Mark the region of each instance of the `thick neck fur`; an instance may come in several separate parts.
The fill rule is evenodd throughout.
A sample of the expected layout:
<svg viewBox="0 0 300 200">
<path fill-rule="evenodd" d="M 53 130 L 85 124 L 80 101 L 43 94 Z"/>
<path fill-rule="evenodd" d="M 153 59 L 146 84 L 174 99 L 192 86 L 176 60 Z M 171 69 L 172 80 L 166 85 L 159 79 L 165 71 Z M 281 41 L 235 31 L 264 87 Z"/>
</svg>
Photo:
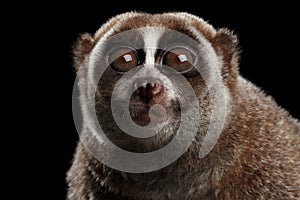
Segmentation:
<svg viewBox="0 0 300 200">
<path fill-rule="evenodd" d="M 286 112 L 278 107 L 270 97 L 266 97 L 261 91 L 243 79 L 239 77 L 233 98 L 233 109 L 231 113 L 231 120 L 219 139 L 218 143 L 207 157 L 199 159 L 197 154 L 198 144 L 194 143 L 188 152 L 175 163 L 158 171 L 142 174 L 130 174 L 113 170 L 105 166 L 91 156 L 79 142 L 75 160 L 76 164 L 69 173 L 69 180 L 78 178 L 87 183 L 81 184 L 82 190 L 91 190 L 91 195 L 97 195 L 98 191 L 102 191 L 104 186 L 109 193 L 129 197 L 133 199 L 246 199 L 265 199 L 278 198 L 285 199 L 292 196 L 299 197 L 299 189 L 296 185 L 300 185 L 300 155 L 295 153 L 300 151 L 299 142 L 300 144 L 299 124 L 295 124 L 294 120 L 290 118 Z M 284 162 L 287 156 L 292 156 L 299 162 L 292 166 L 288 160 Z M 291 133 L 288 138 L 283 136 L 287 131 Z M 79 176 L 75 171 L 81 172 L 85 176 Z M 292 144 L 296 149 L 288 148 Z M 73 196 L 79 193 L 74 191 Z M 269 128 L 275 126 L 279 128 Z M 255 94 L 256 98 L 252 98 Z"/>
</svg>

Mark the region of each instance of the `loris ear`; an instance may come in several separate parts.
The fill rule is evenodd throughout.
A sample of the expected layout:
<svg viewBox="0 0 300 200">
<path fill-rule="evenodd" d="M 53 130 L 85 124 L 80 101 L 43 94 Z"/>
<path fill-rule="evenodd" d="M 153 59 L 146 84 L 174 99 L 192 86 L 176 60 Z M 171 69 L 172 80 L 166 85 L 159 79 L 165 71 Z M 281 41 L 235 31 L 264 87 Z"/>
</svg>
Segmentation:
<svg viewBox="0 0 300 200">
<path fill-rule="evenodd" d="M 74 66 L 77 72 L 84 60 L 92 50 L 95 45 L 95 41 L 93 37 L 89 34 L 87 33 L 85 33 L 81 35 L 77 41 L 73 51 L 74 53 Z"/>
<path fill-rule="evenodd" d="M 238 75 L 239 56 L 238 41 L 237 37 L 230 31 L 226 29 L 219 29 L 216 34 L 212 41 L 212 44 L 216 51 L 217 55 L 221 57 L 223 62 L 222 77 L 223 75 L 224 82 L 229 84 L 234 83 Z"/>
</svg>

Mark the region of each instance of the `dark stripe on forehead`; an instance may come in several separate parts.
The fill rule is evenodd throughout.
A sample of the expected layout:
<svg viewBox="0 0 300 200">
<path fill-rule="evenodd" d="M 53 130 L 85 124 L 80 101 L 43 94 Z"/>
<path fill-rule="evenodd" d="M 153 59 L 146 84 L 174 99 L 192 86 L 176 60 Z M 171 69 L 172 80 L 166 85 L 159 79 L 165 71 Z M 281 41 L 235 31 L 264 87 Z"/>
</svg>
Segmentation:
<svg viewBox="0 0 300 200">
<path fill-rule="evenodd" d="M 116 32 L 120 32 L 132 29 L 146 27 L 160 27 L 177 31 L 189 36 L 190 37 L 196 40 L 197 40 L 197 35 L 194 34 L 194 33 L 188 28 L 193 27 L 198 31 L 203 34 L 204 37 L 209 40 L 212 38 L 212 34 L 207 31 L 206 25 L 201 22 L 190 17 L 185 16 L 185 19 L 182 18 L 175 15 L 163 14 L 153 14 L 137 13 L 131 17 L 128 18 L 123 21 L 121 21 L 120 25 L 117 29 Z"/>
<path fill-rule="evenodd" d="M 110 44 L 122 46 L 122 45 L 129 46 L 130 46 L 136 49 L 142 49 L 144 46 L 144 42 L 143 35 L 138 29 L 134 30 L 135 29 L 129 29 L 131 30 L 119 31 L 118 31 L 112 34 L 108 39 L 110 43 Z"/>
<path fill-rule="evenodd" d="M 116 29 L 117 27 L 116 33 L 117 33 L 129 30 L 143 27 L 148 26 L 148 23 L 151 22 L 152 18 L 152 16 L 151 14 L 141 13 L 136 13 L 131 16 L 131 17 L 121 20 L 119 25 L 118 23 Z"/>
<path fill-rule="evenodd" d="M 125 13 L 113 18 L 100 29 L 97 33 L 95 37 L 95 42 L 108 31 L 113 28 L 117 30 L 112 34 L 120 33 L 120 32 L 136 28 L 147 27 L 163 27 L 179 31 L 190 36 L 190 37 L 195 38 L 195 36 L 189 29 L 188 31 L 188 26 L 192 26 L 202 34 L 209 42 L 213 38 L 215 34 L 213 28 L 209 25 L 203 21 L 194 16 L 189 15 L 185 13 L 173 13 L 157 14 L 137 13 L 131 12 L 133 13 Z"/>
</svg>

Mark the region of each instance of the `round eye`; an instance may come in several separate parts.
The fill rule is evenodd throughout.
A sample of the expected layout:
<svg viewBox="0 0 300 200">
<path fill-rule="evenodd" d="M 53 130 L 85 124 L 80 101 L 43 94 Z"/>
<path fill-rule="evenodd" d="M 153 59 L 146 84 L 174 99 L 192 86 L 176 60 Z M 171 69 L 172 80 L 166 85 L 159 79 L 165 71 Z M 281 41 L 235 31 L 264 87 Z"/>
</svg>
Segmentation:
<svg viewBox="0 0 300 200">
<path fill-rule="evenodd" d="M 126 47 L 122 47 L 117 49 L 116 49 L 109 54 L 108 60 L 110 64 L 111 68 L 118 72 L 126 72 L 130 70 L 140 64 L 140 63 L 137 52 L 134 50 L 130 48 Z"/>
<path fill-rule="evenodd" d="M 164 55 L 163 60 L 163 64 L 174 68 L 176 70 L 183 73 L 193 68 L 194 60 L 194 54 L 189 50 L 185 48 L 181 47 L 177 47 L 170 50 Z"/>
</svg>

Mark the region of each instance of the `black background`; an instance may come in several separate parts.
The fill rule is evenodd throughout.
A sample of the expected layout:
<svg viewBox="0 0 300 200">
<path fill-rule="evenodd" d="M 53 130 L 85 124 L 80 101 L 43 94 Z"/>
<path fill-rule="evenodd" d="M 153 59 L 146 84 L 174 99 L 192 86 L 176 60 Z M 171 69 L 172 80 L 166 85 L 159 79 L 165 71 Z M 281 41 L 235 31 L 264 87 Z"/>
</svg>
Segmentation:
<svg viewBox="0 0 300 200">
<path fill-rule="evenodd" d="M 169 3 L 166 7 L 154 2 L 142 2 L 143 5 L 128 2 L 111 1 L 109 4 L 96 5 L 82 2 L 78 3 L 73 3 L 66 8 L 58 4 L 48 4 L 40 5 L 30 13 L 26 10 L 24 14 L 20 14 L 16 23 L 28 23 L 27 29 L 23 29 L 22 35 L 28 48 L 24 52 L 36 57 L 34 61 L 26 56 L 30 78 L 26 77 L 32 92 L 25 94 L 32 97 L 34 110 L 27 110 L 28 116 L 35 110 L 38 114 L 34 113 L 25 127 L 34 126 L 32 137 L 35 148 L 29 153 L 33 159 L 22 165 L 28 169 L 26 176 L 28 181 L 36 175 L 38 179 L 26 192 L 30 192 L 31 198 L 44 199 L 65 199 L 66 191 L 65 174 L 71 163 L 73 153 L 74 153 L 78 136 L 73 123 L 71 103 L 72 99 L 72 90 L 75 74 L 72 65 L 72 47 L 80 33 L 88 32 L 93 33 L 105 22 L 114 15 L 133 10 L 157 13 L 171 11 L 185 11 L 202 17 L 216 28 L 226 27 L 232 30 L 239 36 L 240 46 L 242 50 L 240 70 L 242 75 L 263 89 L 267 94 L 272 95 L 279 104 L 290 112 L 293 117 L 300 118 L 298 87 L 300 82 L 297 68 L 299 68 L 299 48 L 300 40 L 297 30 L 299 23 L 299 13 L 296 5 L 288 4 L 270 4 L 265 6 L 258 4 L 247 4 L 239 5 L 227 3 L 208 5 L 202 5 L 200 1 L 197 6 L 187 1 Z M 39 193 L 43 194 L 42 198 Z"/>
</svg>

